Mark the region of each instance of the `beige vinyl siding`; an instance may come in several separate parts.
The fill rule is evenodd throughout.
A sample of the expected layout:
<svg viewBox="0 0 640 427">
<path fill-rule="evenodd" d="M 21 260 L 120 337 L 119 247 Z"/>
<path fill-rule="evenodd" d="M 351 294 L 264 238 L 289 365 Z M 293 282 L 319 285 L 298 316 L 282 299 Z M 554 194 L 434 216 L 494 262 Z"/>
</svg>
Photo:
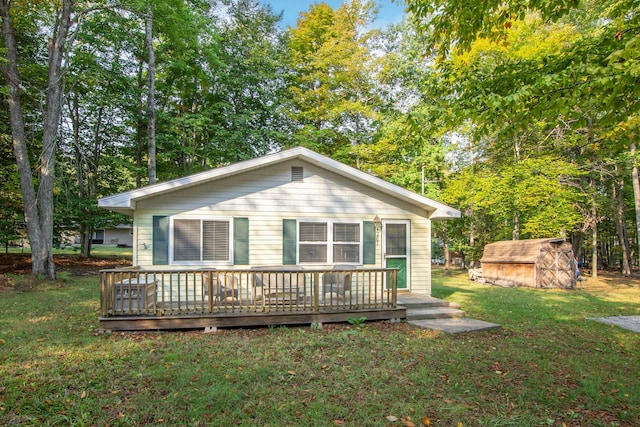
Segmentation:
<svg viewBox="0 0 640 427">
<path fill-rule="evenodd" d="M 121 245 L 125 245 L 129 246 L 132 245 L 132 237 L 130 228 L 124 228 L 122 229 L 118 228 L 113 229 L 104 229 L 104 244 Z"/>
<path fill-rule="evenodd" d="M 415 218 L 411 223 L 411 231 L 410 240 L 411 244 L 410 251 L 411 273 L 411 281 L 410 288 L 412 292 L 420 293 L 431 294 L 431 229 L 429 220 Z"/>
<path fill-rule="evenodd" d="M 135 213 L 135 264 L 150 267 L 152 263 L 152 216 L 157 215 L 184 215 L 208 217 L 249 217 L 249 261 L 252 266 L 282 265 L 282 219 L 291 219 L 366 221 L 372 221 L 376 215 L 385 220 L 395 219 L 411 221 L 411 269 L 412 291 L 430 292 L 430 222 L 424 210 L 389 196 L 377 192 L 359 183 L 296 159 L 223 179 L 179 190 L 153 198 L 138 201 Z M 302 182 L 291 182 L 291 166 L 303 166 L 304 176 Z M 382 266 L 381 247 L 378 240 L 376 252 L 378 266 Z"/>
</svg>

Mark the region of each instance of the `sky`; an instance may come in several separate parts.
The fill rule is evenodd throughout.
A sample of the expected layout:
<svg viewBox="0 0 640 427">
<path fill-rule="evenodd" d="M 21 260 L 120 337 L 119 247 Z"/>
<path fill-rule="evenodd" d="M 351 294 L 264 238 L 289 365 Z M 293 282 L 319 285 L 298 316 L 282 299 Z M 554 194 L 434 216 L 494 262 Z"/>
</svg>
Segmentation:
<svg viewBox="0 0 640 427">
<path fill-rule="evenodd" d="M 278 13 L 283 12 L 283 17 L 280 25 L 285 29 L 289 26 L 294 27 L 299 16 L 300 12 L 307 11 L 311 4 L 323 2 L 323 0 L 260 0 L 262 4 L 271 4 L 274 13 Z M 375 27 L 383 27 L 390 24 L 399 22 L 402 18 L 403 12 L 403 2 L 398 0 L 394 1 L 390 0 L 376 0 L 379 7 L 378 16 L 374 24 Z M 325 4 L 326 3 L 336 10 L 343 2 L 343 0 L 324 0 Z"/>
</svg>

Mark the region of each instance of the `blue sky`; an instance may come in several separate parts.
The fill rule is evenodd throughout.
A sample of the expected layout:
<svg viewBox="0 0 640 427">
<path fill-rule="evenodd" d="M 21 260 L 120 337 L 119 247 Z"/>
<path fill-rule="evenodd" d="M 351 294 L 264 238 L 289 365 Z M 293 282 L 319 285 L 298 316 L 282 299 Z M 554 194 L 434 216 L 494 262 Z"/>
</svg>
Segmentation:
<svg viewBox="0 0 640 427">
<path fill-rule="evenodd" d="M 323 0 L 312 1 L 314 0 L 261 0 L 262 3 L 271 5 L 275 13 L 283 12 L 283 18 L 280 25 L 284 28 L 290 26 L 295 26 L 300 12 L 307 11 L 310 5 L 315 3 L 319 3 Z M 394 1 L 390 0 L 376 0 L 379 7 L 378 17 L 374 24 L 377 27 L 383 27 L 389 24 L 401 21 L 403 13 L 403 2 L 399 0 Z M 323 1 L 335 9 L 343 3 L 343 0 L 325 0 Z"/>
</svg>

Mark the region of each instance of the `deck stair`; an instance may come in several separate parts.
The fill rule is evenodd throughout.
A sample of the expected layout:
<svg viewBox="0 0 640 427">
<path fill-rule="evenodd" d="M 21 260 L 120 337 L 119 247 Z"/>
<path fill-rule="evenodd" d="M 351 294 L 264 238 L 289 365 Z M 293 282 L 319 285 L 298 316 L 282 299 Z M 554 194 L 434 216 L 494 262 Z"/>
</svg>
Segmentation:
<svg viewBox="0 0 640 427">
<path fill-rule="evenodd" d="M 458 303 L 450 302 L 426 295 L 414 294 L 398 294 L 398 305 L 402 306 L 406 308 L 406 320 L 410 323 L 423 328 L 440 330 L 449 333 L 453 333 L 468 332 L 500 328 L 500 325 L 468 318 Z"/>
</svg>

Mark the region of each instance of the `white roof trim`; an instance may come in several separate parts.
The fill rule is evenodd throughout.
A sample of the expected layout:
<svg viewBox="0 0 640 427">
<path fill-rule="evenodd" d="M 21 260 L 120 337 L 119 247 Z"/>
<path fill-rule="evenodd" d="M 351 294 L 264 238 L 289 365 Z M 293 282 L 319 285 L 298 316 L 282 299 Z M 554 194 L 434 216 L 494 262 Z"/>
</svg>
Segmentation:
<svg viewBox="0 0 640 427">
<path fill-rule="evenodd" d="M 152 185 L 120 193 L 99 199 L 97 206 L 122 213 L 130 214 L 134 211 L 137 201 L 163 194 L 231 176 L 256 169 L 297 158 L 318 166 L 324 169 L 341 175 L 384 193 L 395 197 L 433 212 L 430 216 L 431 219 L 444 219 L 460 217 L 460 212 L 453 208 L 425 197 L 320 154 L 304 147 L 297 147 L 291 149 L 249 160 Z"/>
</svg>

